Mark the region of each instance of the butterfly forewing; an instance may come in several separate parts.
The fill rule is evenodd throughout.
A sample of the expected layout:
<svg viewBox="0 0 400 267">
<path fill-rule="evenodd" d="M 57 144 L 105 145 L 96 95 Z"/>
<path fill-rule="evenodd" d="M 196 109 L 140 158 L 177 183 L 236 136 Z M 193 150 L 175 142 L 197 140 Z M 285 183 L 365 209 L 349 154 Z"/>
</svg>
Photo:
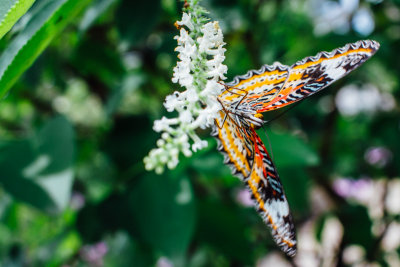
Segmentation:
<svg viewBox="0 0 400 267">
<path fill-rule="evenodd" d="M 231 106 L 234 106 L 243 101 L 250 106 L 254 104 L 256 106 L 260 103 L 268 102 L 275 96 L 277 95 L 280 89 L 286 80 L 288 73 L 289 67 L 277 62 L 270 66 L 266 65 L 262 66 L 259 70 L 251 70 L 246 75 L 236 76 L 232 82 L 226 84 L 230 89 L 223 92 L 219 97 L 223 101 Z"/>
<path fill-rule="evenodd" d="M 317 92 L 346 75 L 358 67 L 373 55 L 379 49 L 379 43 L 369 40 L 355 42 L 329 52 L 321 52 L 313 57 L 308 57 L 292 65 L 287 78 L 277 95 L 270 101 L 266 102 L 262 100 L 258 103 L 254 105 L 259 113 L 283 107 L 305 98 Z"/>
</svg>

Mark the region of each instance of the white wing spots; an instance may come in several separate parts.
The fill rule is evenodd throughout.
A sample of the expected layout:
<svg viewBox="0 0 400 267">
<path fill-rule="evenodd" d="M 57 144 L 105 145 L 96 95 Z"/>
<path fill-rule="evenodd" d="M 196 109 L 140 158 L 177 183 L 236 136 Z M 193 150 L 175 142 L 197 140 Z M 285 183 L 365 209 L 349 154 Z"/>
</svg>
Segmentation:
<svg viewBox="0 0 400 267">
<path fill-rule="evenodd" d="M 325 71 L 326 75 L 330 78 L 334 80 L 340 79 L 342 77 L 346 74 L 346 69 L 345 69 L 339 65 L 342 65 L 343 63 L 343 58 L 342 58 L 338 57 L 340 58 L 335 58 L 330 60 L 326 60 L 321 62 L 321 69 Z"/>
<path fill-rule="evenodd" d="M 283 216 L 288 216 L 289 214 L 289 207 L 287 202 L 285 201 L 278 201 L 274 199 L 271 199 L 267 201 L 269 212 L 270 210 L 270 214 L 276 224 L 279 225 L 283 226 L 285 224 L 283 218 Z"/>
</svg>

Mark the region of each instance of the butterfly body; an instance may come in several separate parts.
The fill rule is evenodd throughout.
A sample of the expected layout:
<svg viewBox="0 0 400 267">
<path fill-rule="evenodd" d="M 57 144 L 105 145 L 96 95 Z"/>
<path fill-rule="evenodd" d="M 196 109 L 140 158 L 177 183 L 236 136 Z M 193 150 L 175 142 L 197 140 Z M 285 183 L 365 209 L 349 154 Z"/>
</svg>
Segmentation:
<svg viewBox="0 0 400 267">
<path fill-rule="evenodd" d="M 261 128 L 261 127 L 264 123 L 262 114 L 251 108 L 244 108 L 240 105 L 239 108 L 231 108 L 228 106 L 224 108 L 225 114 L 229 115 L 232 120 L 240 127 L 249 127 L 257 129 Z M 224 121 L 221 122 L 224 123 Z"/>
<path fill-rule="evenodd" d="M 237 176 L 246 184 L 255 202 L 256 208 L 265 222 L 271 229 L 274 240 L 288 256 L 296 255 L 296 235 L 293 221 L 285 194 L 274 164 L 267 150 L 255 130 L 259 128 L 264 124 L 262 112 L 268 111 L 283 107 L 301 100 L 319 91 L 347 74 L 359 66 L 374 54 L 379 47 L 379 43 L 368 40 L 355 42 L 329 52 L 322 52 L 313 57 L 308 57 L 290 66 L 286 66 L 276 62 L 272 66 L 264 65 L 260 70 L 253 70 L 242 76 L 236 76 L 232 82 L 226 84 L 226 89 L 217 97 L 223 109 L 219 112 L 212 134 L 218 140 L 218 150 L 222 152 L 225 158 L 225 164 L 231 167 L 232 173 Z"/>
</svg>

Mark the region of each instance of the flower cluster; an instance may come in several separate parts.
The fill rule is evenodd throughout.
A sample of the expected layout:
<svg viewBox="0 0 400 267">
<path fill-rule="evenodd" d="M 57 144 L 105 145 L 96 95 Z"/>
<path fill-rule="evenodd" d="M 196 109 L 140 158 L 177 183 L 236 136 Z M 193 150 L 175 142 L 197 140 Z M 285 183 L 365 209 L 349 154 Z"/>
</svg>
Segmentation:
<svg viewBox="0 0 400 267">
<path fill-rule="evenodd" d="M 227 71 L 227 67 L 222 63 L 225 58 L 224 53 L 225 51 L 222 32 L 217 22 L 208 22 L 205 17 L 206 11 L 198 5 L 198 0 L 191 0 L 188 4 L 181 20 L 176 23 L 180 31 L 180 35 L 175 37 L 178 43 L 177 49 L 179 61 L 174 69 L 172 81 L 187 89 L 181 92 L 176 91 L 172 94 L 166 97 L 164 105 L 168 112 L 177 111 L 179 115 L 175 118 L 169 118 L 163 117 L 159 120 L 155 121 L 153 129 L 157 132 L 162 132 L 161 137 L 157 142 L 157 148 L 150 151 L 149 155 L 144 158 L 145 168 L 149 170 L 154 170 L 158 173 L 162 173 L 165 165 L 172 170 L 179 162 L 178 157 L 181 152 L 188 158 L 194 152 L 207 146 L 207 142 L 199 137 L 195 132 L 197 128 L 204 129 L 212 125 L 221 107 L 216 97 L 221 93 L 224 87 L 219 81 L 226 79 L 224 75 Z"/>
</svg>

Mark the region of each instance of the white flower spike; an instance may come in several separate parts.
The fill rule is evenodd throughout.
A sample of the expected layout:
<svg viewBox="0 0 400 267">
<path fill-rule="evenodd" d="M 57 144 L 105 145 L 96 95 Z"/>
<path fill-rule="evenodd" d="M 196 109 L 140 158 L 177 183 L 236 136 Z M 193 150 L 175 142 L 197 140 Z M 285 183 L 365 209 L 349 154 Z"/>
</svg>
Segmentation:
<svg viewBox="0 0 400 267">
<path fill-rule="evenodd" d="M 226 79 L 227 67 L 223 64 L 225 51 L 222 32 L 217 22 L 207 22 L 206 11 L 198 5 L 199 0 L 191 0 L 186 3 L 181 21 L 176 22 L 180 29 L 180 35 L 176 37 L 178 45 L 175 50 L 178 54 L 179 61 L 174 69 L 172 81 L 187 89 L 181 92 L 176 91 L 165 99 L 164 106 L 168 112 L 178 111 L 179 116 L 175 118 L 168 118 L 164 117 L 154 123 L 153 129 L 157 132 L 162 132 L 161 138 L 157 142 L 157 148 L 151 150 L 148 156 L 144 158 L 145 168 L 161 174 L 166 166 L 170 169 L 175 168 L 179 162 L 179 154 L 181 153 L 188 158 L 192 153 L 207 147 L 207 141 L 201 139 L 196 133 L 197 128 L 204 129 L 211 126 L 221 108 L 217 98 L 225 87 L 217 81 Z"/>
</svg>

